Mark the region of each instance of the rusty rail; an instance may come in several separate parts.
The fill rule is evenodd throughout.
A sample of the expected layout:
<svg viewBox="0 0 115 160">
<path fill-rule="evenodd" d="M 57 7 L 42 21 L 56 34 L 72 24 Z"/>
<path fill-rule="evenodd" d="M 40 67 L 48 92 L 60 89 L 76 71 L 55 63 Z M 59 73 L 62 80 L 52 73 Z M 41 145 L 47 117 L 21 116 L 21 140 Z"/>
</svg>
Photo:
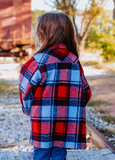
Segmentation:
<svg viewBox="0 0 115 160">
<path fill-rule="evenodd" d="M 24 140 L 24 141 L 11 144 L 7 143 L 0 143 L 0 148 L 6 148 L 18 146 L 24 145 L 29 146 L 30 144 L 29 145 L 29 140 L 27 139 L 28 140 Z"/>
<path fill-rule="evenodd" d="M 87 133 L 88 131 L 91 135 L 91 137 L 93 144 L 94 144 L 100 149 L 108 148 L 109 149 L 115 154 L 115 149 L 114 145 L 110 142 L 96 129 L 88 122 L 86 122 Z"/>
</svg>

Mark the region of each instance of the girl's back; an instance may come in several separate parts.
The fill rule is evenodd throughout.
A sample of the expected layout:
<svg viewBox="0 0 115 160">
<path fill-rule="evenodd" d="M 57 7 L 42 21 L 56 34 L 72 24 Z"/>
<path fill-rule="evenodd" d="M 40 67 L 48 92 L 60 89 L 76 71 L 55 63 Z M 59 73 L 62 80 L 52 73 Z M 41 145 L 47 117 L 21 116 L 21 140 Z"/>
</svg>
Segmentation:
<svg viewBox="0 0 115 160">
<path fill-rule="evenodd" d="M 85 78 L 82 67 L 78 59 L 78 55 L 75 42 L 74 35 L 74 30 L 72 26 L 71 22 L 67 16 L 63 13 L 47 13 L 38 18 L 37 26 L 36 31 L 39 39 L 41 43 L 41 47 L 22 67 L 20 74 L 20 82 L 19 80 L 20 88 L 20 98 L 22 105 L 22 109 L 25 114 L 30 116 L 31 122 L 31 126 L 30 143 L 36 147 L 40 149 L 45 148 L 52 148 L 59 147 L 63 148 L 84 149 L 86 148 L 86 120 L 85 107 L 91 96 L 91 92 L 88 84 Z M 52 22 L 49 24 L 50 20 Z M 55 30 L 55 35 L 53 35 Z M 53 33 L 52 35 L 51 30 Z"/>
</svg>

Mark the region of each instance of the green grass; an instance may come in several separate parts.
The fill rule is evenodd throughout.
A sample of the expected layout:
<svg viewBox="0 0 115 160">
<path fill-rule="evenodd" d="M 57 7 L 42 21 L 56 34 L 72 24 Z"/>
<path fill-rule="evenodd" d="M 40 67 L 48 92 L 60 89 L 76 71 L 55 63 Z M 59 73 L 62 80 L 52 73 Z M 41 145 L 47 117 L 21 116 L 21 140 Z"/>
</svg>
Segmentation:
<svg viewBox="0 0 115 160">
<path fill-rule="evenodd" d="M 10 84 L 4 81 L 3 81 L 1 82 L 0 83 L 0 89 L 2 90 L 9 89 L 7 88 L 12 86 L 12 84 Z"/>
<path fill-rule="evenodd" d="M 105 114 L 109 114 L 109 113 L 108 109 L 99 108 L 95 108 L 95 113 L 100 112 L 98 113 Z"/>
<path fill-rule="evenodd" d="M 105 135 L 103 136 L 113 137 L 114 134 L 115 136 L 115 130 L 111 129 L 103 128 L 99 129 L 98 130 L 103 134 Z"/>
<path fill-rule="evenodd" d="M 2 95 L 7 91 L 9 90 L 12 85 L 13 84 L 10 84 L 4 81 L 0 82 L 0 95 Z"/>
<path fill-rule="evenodd" d="M 17 95 L 18 97 L 19 93 L 18 89 L 16 90 L 12 90 L 7 92 L 7 98 L 11 98 L 9 97 L 13 96 Z M 9 95 L 9 93 L 10 93 L 10 94 Z"/>
<path fill-rule="evenodd" d="M 97 61 L 85 61 L 87 62 L 82 62 L 82 65 L 87 66 L 91 66 L 95 67 L 99 69 L 102 69 L 104 67 Z"/>
<path fill-rule="evenodd" d="M 88 102 L 87 106 L 98 106 L 103 104 L 104 105 L 110 105 L 111 103 L 107 101 L 99 99 L 96 100 L 92 99 Z"/>
<path fill-rule="evenodd" d="M 82 64 L 86 66 L 88 66 L 92 65 L 93 66 L 99 64 L 99 62 L 97 61 L 83 61 Z"/>
<path fill-rule="evenodd" d="M 4 95 L 8 97 L 6 98 L 10 98 L 12 96 L 17 95 L 18 97 L 19 94 L 18 87 L 12 86 L 13 85 L 5 81 L 1 81 L 0 84 L 0 96 L 4 96 Z"/>
<path fill-rule="evenodd" d="M 107 123 L 115 124 L 115 116 L 107 115 L 104 115 L 100 116 L 103 120 L 109 122 Z"/>
<path fill-rule="evenodd" d="M 13 93 L 10 94 L 14 95 L 18 95 L 19 93 L 18 89 L 11 92 Z"/>
</svg>

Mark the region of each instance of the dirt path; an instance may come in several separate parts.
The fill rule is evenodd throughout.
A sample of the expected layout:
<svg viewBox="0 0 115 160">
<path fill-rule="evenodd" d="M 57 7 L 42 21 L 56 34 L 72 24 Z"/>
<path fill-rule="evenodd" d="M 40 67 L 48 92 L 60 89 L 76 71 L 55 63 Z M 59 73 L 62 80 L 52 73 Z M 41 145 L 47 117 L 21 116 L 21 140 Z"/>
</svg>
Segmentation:
<svg viewBox="0 0 115 160">
<path fill-rule="evenodd" d="M 92 93 L 92 99 L 91 97 L 92 104 L 93 106 L 98 108 L 102 108 L 109 111 L 109 113 L 113 116 L 115 116 L 115 75 L 111 76 L 110 75 L 108 76 L 104 76 L 88 78 L 87 79 L 91 87 Z"/>
</svg>

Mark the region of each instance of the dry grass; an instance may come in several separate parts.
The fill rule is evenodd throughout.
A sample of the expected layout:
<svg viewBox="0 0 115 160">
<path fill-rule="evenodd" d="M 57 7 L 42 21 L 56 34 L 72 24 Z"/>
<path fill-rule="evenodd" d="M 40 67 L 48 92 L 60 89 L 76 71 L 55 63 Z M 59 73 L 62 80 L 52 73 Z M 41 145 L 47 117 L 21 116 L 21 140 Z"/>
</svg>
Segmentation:
<svg viewBox="0 0 115 160">
<path fill-rule="evenodd" d="M 97 130 L 101 131 L 100 132 L 104 134 L 104 136 L 110 137 L 114 137 L 112 136 L 115 135 L 115 130 L 112 129 L 102 128 Z"/>
<path fill-rule="evenodd" d="M 95 113 L 100 112 L 98 113 L 105 114 L 109 114 L 109 113 L 108 109 L 99 108 L 95 108 Z"/>
<path fill-rule="evenodd" d="M 103 65 L 97 61 L 85 61 L 81 63 L 85 66 L 92 66 L 99 69 L 103 69 Z"/>
<path fill-rule="evenodd" d="M 4 94 L 6 91 L 9 91 L 12 85 L 13 84 L 10 84 L 4 81 L 1 81 L 0 84 L 0 95 Z"/>
<path fill-rule="evenodd" d="M 113 68 L 109 68 L 109 72 L 112 74 L 114 74 L 115 72 L 115 67 Z"/>
<path fill-rule="evenodd" d="M 104 105 L 110 105 L 111 103 L 102 99 L 94 99 L 92 98 L 88 103 L 87 105 L 90 106 L 94 106 L 92 107 L 98 106 L 103 104 Z"/>
<path fill-rule="evenodd" d="M 19 95 L 18 87 L 14 86 L 11 85 L 13 84 L 11 84 L 6 81 L 1 81 L 0 84 L 0 96 L 2 96 L 6 95 L 8 99 L 9 97 L 10 99 L 10 97 L 15 95 Z"/>
<path fill-rule="evenodd" d="M 107 115 L 104 115 L 100 116 L 103 120 L 109 122 L 107 123 L 115 124 L 115 116 Z"/>
<path fill-rule="evenodd" d="M 82 61 L 82 65 L 87 66 L 92 66 L 98 69 L 104 69 L 109 71 L 109 73 L 113 73 L 111 74 L 115 73 L 115 62 L 105 62 L 91 61 Z"/>
</svg>

